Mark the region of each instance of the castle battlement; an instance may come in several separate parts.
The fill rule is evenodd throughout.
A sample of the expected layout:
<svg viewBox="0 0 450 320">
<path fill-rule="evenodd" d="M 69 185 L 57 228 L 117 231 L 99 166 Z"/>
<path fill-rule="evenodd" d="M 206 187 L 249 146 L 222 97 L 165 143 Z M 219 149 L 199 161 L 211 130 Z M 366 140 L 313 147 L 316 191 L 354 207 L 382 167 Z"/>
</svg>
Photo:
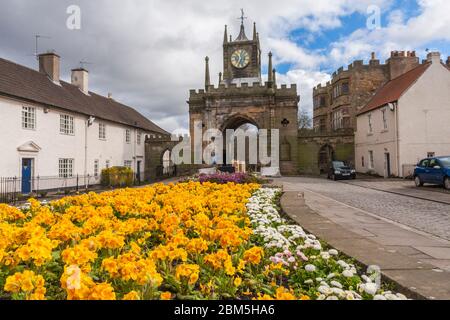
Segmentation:
<svg viewBox="0 0 450 320">
<path fill-rule="evenodd" d="M 260 82 L 256 82 L 251 85 L 248 83 L 242 83 L 238 86 L 236 83 L 228 85 L 222 84 L 217 87 L 214 85 L 210 85 L 207 90 L 203 89 L 196 90 L 191 88 L 190 93 L 190 99 L 196 99 L 214 96 L 231 95 L 241 94 L 246 95 L 259 95 L 263 94 L 268 95 L 268 94 L 283 95 L 297 95 L 297 84 L 292 84 L 289 86 L 284 84 L 279 87 L 275 85 L 270 85 L 269 81 L 264 84 L 258 83 Z"/>
</svg>

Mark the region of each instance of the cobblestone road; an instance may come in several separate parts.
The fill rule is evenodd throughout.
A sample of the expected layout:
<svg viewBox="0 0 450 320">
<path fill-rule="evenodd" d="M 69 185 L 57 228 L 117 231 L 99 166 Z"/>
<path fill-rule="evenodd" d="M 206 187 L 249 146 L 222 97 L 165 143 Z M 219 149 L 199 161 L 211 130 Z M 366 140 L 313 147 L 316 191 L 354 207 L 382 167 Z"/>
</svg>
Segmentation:
<svg viewBox="0 0 450 320">
<path fill-rule="evenodd" d="M 282 178 L 277 180 L 283 183 L 287 191 L 296 191 L 304 189 L 315 192 L 348 205 L 394 221 L 402 224 L 431 234 L 450 241 L 450 205 L 443 204 L 374 190 L 358 186 L 316 178 L 296 177 L 294 178 Z"/>
</svg>

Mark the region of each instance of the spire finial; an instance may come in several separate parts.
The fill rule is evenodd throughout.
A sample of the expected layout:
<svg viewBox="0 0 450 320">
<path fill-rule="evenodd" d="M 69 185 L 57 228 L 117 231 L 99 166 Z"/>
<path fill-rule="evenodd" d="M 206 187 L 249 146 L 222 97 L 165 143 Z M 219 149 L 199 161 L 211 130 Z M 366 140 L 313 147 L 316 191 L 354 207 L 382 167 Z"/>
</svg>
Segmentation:
<svg viewBox="0 0 450 320">
<path fill-rule="evenodd" d="M 222 82 L 222 72 L 219 72 L 219 86 Z"/>
<path fill-rule="evenodd" d="M 228 41 L 227 24 L 226 26 L 225 24 L 224 39 L 224 43 L 227 43 Z"/>
<path fill-rule="evenodd" d="M 256 26 L 256 22 L 254 22 L 253 33 L 253 39 L 254 41 L 257 40 L 257 35 Z"/>
<path fill-rule="evenodd" d="M 210 83 L 210 80 L 209 61 L 209 58 L 208 55 L 205 59 L 205 90 L 208 91 L 211 81 Z"/>
<path fill-rule="evenodd" d="M 272 59 L 272 52 L 269 52 L 268 56 L 269 56 L 268 74 L 268 80 L 270 86 L 273 82 L 273 76 Z"/>
<path fill-rule="evenodd" d="M 245 34 L 245 31 L 244 20 L 248 18 L 244 16 L 244 11 L 245 10 L 241 9 L 241 17 L 237 19 L 241 20 L 241 24 L 240 31 L 238 38 L 237 37 L 236 41 L 248 41 L 248 39 Z"/>
<path fill-rule="evenodd" d="M 276 70 L 274 67 L 273 72 L 273 82 L 275 89 L 277 85 L 276 82 Z"/>
<path fill-rule="evenodd" d="M 241 25 L 244 25 L 244 20 L 248 18 L 246 16 L 245 18 L 244 9 L 241 9 L 241 17 L 237 18 L 240 20 L 241 20 Z"/>
</svg>

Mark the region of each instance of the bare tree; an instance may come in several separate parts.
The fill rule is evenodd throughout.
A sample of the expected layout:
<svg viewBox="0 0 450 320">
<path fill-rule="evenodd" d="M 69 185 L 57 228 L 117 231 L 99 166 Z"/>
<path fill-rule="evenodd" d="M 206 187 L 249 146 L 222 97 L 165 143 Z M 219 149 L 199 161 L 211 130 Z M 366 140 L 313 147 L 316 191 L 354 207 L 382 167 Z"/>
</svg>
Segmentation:
<svg viewBox="0 0 450 320">
<path fill-rule="evenodd" d="M 306 109 L 301 109 L 299 115 L 299 128 L 302 129 L 311 129 L 313 125 L 313 120 L 311 116 Z"/>
</svg>

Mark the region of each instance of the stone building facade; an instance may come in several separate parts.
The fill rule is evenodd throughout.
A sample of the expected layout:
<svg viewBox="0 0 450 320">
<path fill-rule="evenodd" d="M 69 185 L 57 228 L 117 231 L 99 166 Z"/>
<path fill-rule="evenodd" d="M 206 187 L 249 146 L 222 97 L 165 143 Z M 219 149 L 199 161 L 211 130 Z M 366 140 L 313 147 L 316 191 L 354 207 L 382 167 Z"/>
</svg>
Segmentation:
<svg viewBox="0 0 450 320">
<path fill-rule="evenodd" d="M 205 88 L 200 90 L 191 90 L 189 99 L 190 127 L 191 138 L 194 136 L 195 123 L 200 121 L 203 125 L 203 132 L 209 129 L 217 129 L 225 133 L 227 129 L 237 129 L 243 125 L 249 123 L 260 129 L 278 129 L 280 140 L 280 165 L 281 173 L 285 175 L 295 175 L 298 171 L 297 137 L 298 133 L 298 108 L 299 98 L 296 85 L 277 87 L 276 72 L 272 67 L 272 54 L 269 53 L 269 71 L 268 81 L 263 83 L 261 77 L 261 51 L 259 37 L 254 24 L 252 39 L 248 39 L 245 33 L 244 25 L 242 22 L 239 35 L 234 41 L 228 37 L 228 31 L 225 26 L 223 49 L 223 56 L 224 72 L 218 76 L 220 82 L 218 88 L 211 84 L 209 70 L 209 59 L 206 57 Z"/>
<path fill-rule="evenodd" d="M 374 52 L 366 65 L 363 60 L 357 60 L 350 64 L 346 70 L 342 67 L 333 73 L 331 80 L 324 85 L 320 84 L 313 89 L 313 124 L 314 128 L 312 132 L 304 131 L 299 132 L 299 143 L 305 150 L 299 159 L 300 172 L 307 173 L 323 173 L 327 168 L 329 162 L 333 160 L 340 160 L 355 166 L 354 132 L 357 128 L 356 115 L 370 100 L 377 91 L 389 81 L 396 78 L 420 65 L 419 59 L 414 51 L 392 51 L 389 59 L 383 64 L 376 58 Z"/>
<path fill-rule="evenodd" d="M 332 80 L 324 86 L 320 84 L 313 89 L 314 109 L 314 130 L 317 132 L 330 132 L 337 131 L 341 129 L 356 129 L 356 115 L 369 101 L 379 88 L 388 82 L 409 71 L 420 65 L 420 61 L 415 52 L 393 51 L 389 59 L 382 65 L 375 57 L 374 53 L 367 65 L 362 60 L 358 60 L 349 65 L 347 70 L 341 68 L 332 74 Z"/>
</svg>

